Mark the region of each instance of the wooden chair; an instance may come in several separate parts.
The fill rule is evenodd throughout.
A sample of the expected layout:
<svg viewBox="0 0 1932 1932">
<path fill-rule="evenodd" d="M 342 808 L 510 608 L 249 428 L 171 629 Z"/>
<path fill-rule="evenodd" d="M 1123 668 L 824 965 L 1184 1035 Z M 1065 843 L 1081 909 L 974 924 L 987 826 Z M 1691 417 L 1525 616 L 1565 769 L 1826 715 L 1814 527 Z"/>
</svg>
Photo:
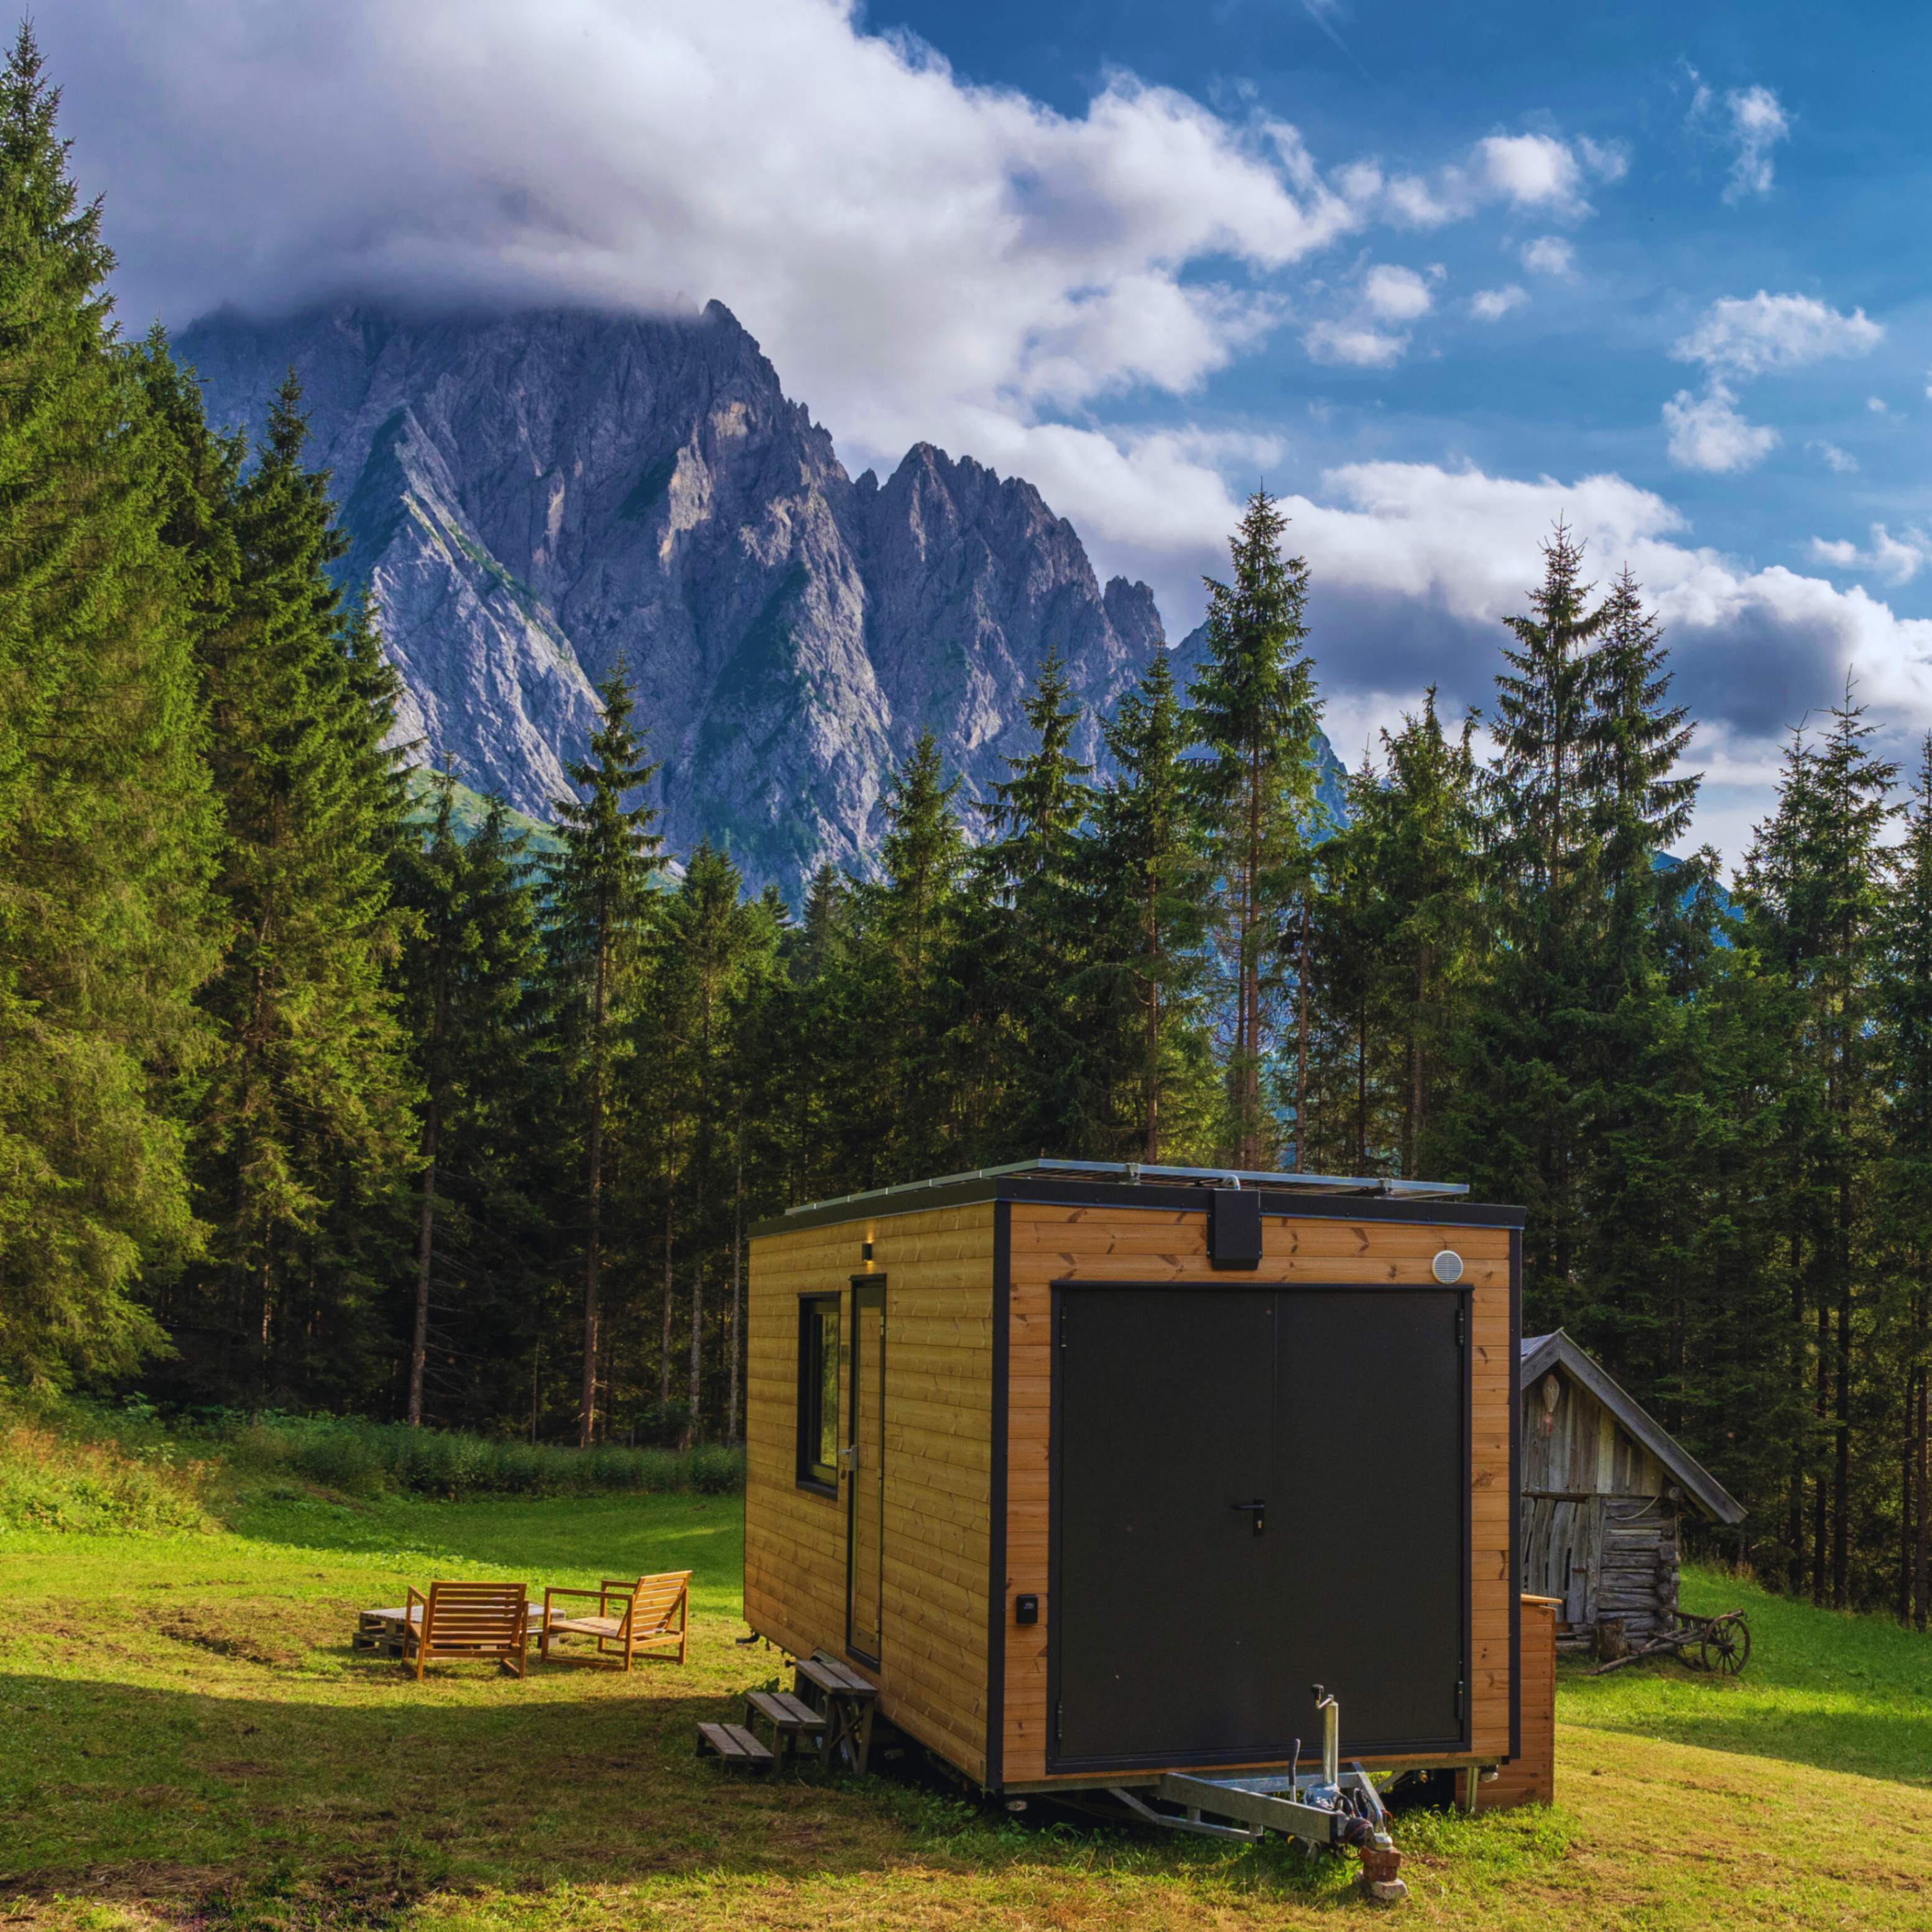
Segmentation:
<svg viewBox="0 0 1932 1932">
<path fill-rule="evenodd" d="M 687 1660 L 689 1571 L 646 1576 L 632 1581 L 605 1580 L 599 1589 L 555 1587 L 545 1589 L 540 1654 L 548 1662 L 551 1636 L 568 1635 L 596 1637 L 599 1656 L 622 1655 L 622 1669 L 629 1670 L 634 1652 L 676 1648 L 680 1664 Z M 599 1606 L 596 1614 L 557 1616 L 553 1607 L 555 1599 L 572 1598 L 594 1598 Z"/>
<path fill-rule="evenodd" d="M 408 1589 L 401 1664 L 420 1681 L 428 1660 L 495 1660 L 520 1678 L 525 1675 L 528 1615 L 527 1588 L 524 1583 L 434 1581 L 426 1597 L 412 1586 Z"/>
</svg>

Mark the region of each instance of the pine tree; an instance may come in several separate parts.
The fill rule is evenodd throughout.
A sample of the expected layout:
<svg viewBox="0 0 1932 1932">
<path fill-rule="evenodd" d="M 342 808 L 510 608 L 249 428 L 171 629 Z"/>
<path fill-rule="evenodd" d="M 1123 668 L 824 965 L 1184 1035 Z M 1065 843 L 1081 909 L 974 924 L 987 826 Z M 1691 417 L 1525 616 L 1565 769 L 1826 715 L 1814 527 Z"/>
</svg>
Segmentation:
<svg viewBox="0 0 1932 1932">
<path fill-rule="evenodd" d="M 352 1399 L 382 1347 L 368 1294 L 346 1292 L 345 1270 L 386 1276 L 397 1257 L 355 1252 L 387 1220 L 374 1206 L 406 1170 L 412 1094 L 387 974 L 400 950 L 402 921 L 389 902 L 389 862 L 397 844 L 399 800 L 390 758 L 379 748 L 394 728 L 388 686 L 368 673 L 360 614 L 346 610 L 331 572 L 345 548 L 332 516 L 327 473 L 304 466 L 306 424 L 292 374 L 271 410 L 254 469 L 223 511 L 233 534 L 236 579 L 200 644 L 214 717 L 211 760 L 227 831 L 218 880 L 231 936 L 221 970 L 203 996 L 222 1040 L 197 1119 L 198 1167 L 204 1214 L 213 1226 L 208 1263 L 197 1274 L 232 1342 L 224 1385 L 259 1401 L 280 1385 Z"/>
<path fill-rule="evenodd" d="M 1186 724 L 1166 651 L 1157 652 L 1136 689 L 1123 696 L 1102 735 L 1118 776 L 1097 795 L 1088 862 L 1088 887 L 1102 938 L 1096 969 L 1115 1016 L 1112 1058 L 1134 1076 L 1123 1144 L 1138 1161 L 1156 1165 L 1163 1160 L 1163 1138 L 1175 1138 L 1175 1100 L 1197 1083 L 1204 1044 L 1196 1024 L 1206 971 L 1207 878 L 1189 797 Z"/>
<path fill-rule="evenodd" d="M 1273 1133 L 1262 1106 L 1262 1072 L 1273 1045 L 1266 995 L 1283 974 L 1282 912 L 1306 886 L 1316 796 L 1312 752 L 1320 717 L 1304 616 L 1309 573 L 1304 560 L 1282 554 L 1286 520 L 1264 489 L 1256 490 L 1231 544 L 1232 582 L 1208 579 L 1205 656 L 1190 687 L 1191 734 L 1206 754 L 1191 763 L 1196 802 L 1213 879 L 1220 951 L 1232 980 L 1233 1013 L 1227 1072 L 1234 1160 L 1244 1168 L 1264 1166 L 1273 1156 Z"/>
<path fill-rule="evenodd" d="M 160 532 L 166 518 L 165 442 L 112 322 L 100 204 L 80 206 L 57 130 L 58 94 L 48 84 L 31 30 L 22 28 L 0 81 L 0 1365 L 29 1379 L 114 1373 L 162 1346 L 160 1331 L 130 1296 L 139 1270 L 180 1258 L 195 1243 L 175 1085 L 202 1060 L 207 1038 L 191 997 L 214 964 L 207 884 L 216 830 L 201 754 L 206 734 L 185 617 L 189 585 Z"/>
<path fill-rule="evenodd" d="M 1514 641 L 1505 646 L 1492 732 L 1498 748 L 1486 777 L 1486 863 L 1498 945 L 1484 1000 L 1456 1046 L 1457 1082 L 1444 1152 L 1485 1195 L 1522 1201 L 1529 1210 L 1523 1261 L 1527 1319 L 1555 1324 L 1575 1315 L 1585 1225 L 1582 1201 L 1588 1122 L 1594 1101 L 1588 1075 L 1594 958 L 1603 926 L 1596 800 L 1591 772 L 1597 670 L 1592 648 L 1607 620 L 1581 580 L 1582 548 L 1560 522 L 1542 549 L 1545 572 L 1526 614 L 1504 620 Z"/>
<path fill-rule="evenodd" d="M 1932 1623 L 1932 735 L 1927 736 L 1906 813 L 1905 836 L 1892 858 L 1892 890 L 1882 916 L 1876 1008 L 1881 1022 L 1889 1096 L 1876 1196 L 1895 1306 L 1897 1381 L 1901 1406 L 1898 1615 L 1922 1632 Z"/>
<path fill-rule="evenodd" d="M 1092 1025 L 1077 993 L 1086 956 L 1089 916 L 1081 880 L 1079 836 L 1093 805 L 1089 768 L 1074 758 L 1071 744 L 1080 718 L 1057 649 L 1042 662 L 1023 711 L 1034 743 L 1022 756 L 1007 760 L 1010 773 L 980 808 L 993 836 L 975 856 L 976 914 L 967 948 L 992 1102 L 981 1110 L 989 1160 L 1079 1153 L 1093 1135 L 1100 1112 Z"/>
<path fill-rule="evenodd" d="M 1794 1441 L 1786 1524 L 1795 1588 L 1808 1574 L 1814 1600 L 1848 1606 L 1850 1598 L 1852 1381 L 1862 1262 L 1861 1236 L 1875 1136 L 1870 1100 L 1878 1041 L 1873 1023 L 1876 950 L 1882 902 L 1882 832 L 1894 813 L 1888 793 L 1896 768 L 1868 749 L 1873 730 L 1849 688 L 1822 743 L 1796 736 L 1786 756 L 1775 814 L 1758 832 L 1739 883 L 1748 937 L 1770 969 L 1790 980 L 1798 1013 L 1778 1177 L 1790 1203 L 1790 1374 L 1795 1396 L 1810 1378 L 1812 1432 Z M 1808 1484 L 1810 1508 L 1808 1561 L 1803 1506 Z"/>
<path fill-rule="evenodd" d="M 957 1166 L 957 1087 L 949 1058 L 956 1001 L 952 983 L 968 847 L 954 806 L 960 782 L 946 782 L 934 734 L 927 728 L 893 777 L 884 802 L 886 830 L 879 853 L 879 878 L 862 891 L 859 910 L 869 943 L 864 949 L 867 971 L 863 1000 L 870 1060 L 886 1076 L 872 1088 L 872 1105 L 890 1096 L 893 1117 L 879 1124 L 874 1139 L 882 1151 L 879 1178 L 908 1180 Z M 837 886 L 822 880 L 807 925 L 815 934 L 829 934 Z"/>
<path fill-rule="evenodd" d="M 585 758 L 566 764 L 567 774 L 584 796 L 556 802 L 560 852 L 547 870 L 550 911 L 548 937 L 553 967 L 568 991 L 572 1054 L 584 1070 L 584 1284 L 579 1440 L 586 1448 L 592 1442 L 596 1416 L 604 1148 L 614 1053 L 618 1049 L 652 908 L 652 880 L 664 865 L 652 806 L 624 802 L 650 782 L 658 767 L 646 764 L 631 721 L 635 694 L 621 660 L 599 689 L 600 721 Z"/>
</svg>

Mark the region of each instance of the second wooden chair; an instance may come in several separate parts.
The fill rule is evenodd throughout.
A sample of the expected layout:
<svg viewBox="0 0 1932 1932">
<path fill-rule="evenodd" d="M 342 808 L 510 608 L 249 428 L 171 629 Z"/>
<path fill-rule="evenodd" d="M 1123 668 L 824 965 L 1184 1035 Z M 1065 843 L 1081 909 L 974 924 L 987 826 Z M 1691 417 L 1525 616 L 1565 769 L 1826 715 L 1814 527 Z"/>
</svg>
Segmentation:
<svg viewBox="0 0 1932 1932">
<path fill-rule="evenodd" d="M 634 1652 L 676 1649 L 678 1663 L 686 1661 L 690 1571 L 646 1576 L 632 1581 L 605 1580 L 599 1589 L 555 1587 L 545 1589 L 540 1655 L 548 1662 L 552 1636 L 578 1636 L 596 1638 L 600 1657 L 621 1659 L 620 1668 L 629 1670 Z M 598 1604 L 596 1612 L 559 1616 L 554 1608 L 555 1599 L 592 1598 Z"/>
</svg>

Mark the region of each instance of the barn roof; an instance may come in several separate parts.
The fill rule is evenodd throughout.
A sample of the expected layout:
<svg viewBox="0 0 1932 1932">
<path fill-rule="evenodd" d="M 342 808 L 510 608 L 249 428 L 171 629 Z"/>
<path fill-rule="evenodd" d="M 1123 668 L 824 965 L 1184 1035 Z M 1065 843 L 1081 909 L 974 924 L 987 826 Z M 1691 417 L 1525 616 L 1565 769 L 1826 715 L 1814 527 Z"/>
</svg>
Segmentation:
<svg viewBox="0 0 1932 1932">
<path fill-rule="evenodd" d="M 1646 1411 L 1561 1329 L 1546 1335 L 1522 1339 L 1519 1387 L 1526 1390 L 1552 1370 L 1560 1367 L 1602 1404 L 1635 1440 L 1642 1444 L 1707 1514 L 1726 1526 L 1742 1522 L 1747 1512 Z"/>
</svg>

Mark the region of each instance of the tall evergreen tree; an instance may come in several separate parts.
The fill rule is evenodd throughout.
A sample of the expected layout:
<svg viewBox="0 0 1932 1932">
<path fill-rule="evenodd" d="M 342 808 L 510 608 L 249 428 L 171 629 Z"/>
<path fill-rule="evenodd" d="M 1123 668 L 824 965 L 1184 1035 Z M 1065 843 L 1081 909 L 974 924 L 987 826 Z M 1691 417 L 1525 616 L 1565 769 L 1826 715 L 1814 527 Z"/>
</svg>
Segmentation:
<svg viewBox="0 0 1932 1932">
<path fill-rule="evenodd" d="M 1267 995 L 1283 974 L 1282 910 L 1306 887 L 1316 787 L 1311 755 L 1320 717 L 1304 616 L 1309 573 L 1304 560 L 1282 554 L 1286 519 L 1264 488 L 1256 491 L 1231 544 L 1231 582 L 1205 579 L 1208 596 L 1204 657 L 1190 686 L 1191 733 L 1204 752 L 1190 767 L 1212 878 L 1220 952 L 1232 986 L 1228 1081 L 1234 1157 L 1240 1167 L 1259 1168 L 1272 1159 L 1274 1136 L 1262 1105 L 1262 1073 L 1272 1043 Z"/>
<path fill-rule="evenodd" d="M 252 1399 L 322 1386 L 349 1400 L 380 1340 L 376 1312 L 365 1294 L 328 1291 L 322 1251 L 342 1262 L 341 1244 L 369 1223 L 367 1192 L 394 1186 L 412 1130 L 409 1076 L 386 973 L 399 946 L 400 922 L 388 897 L 398 800 L 388 760 L 375 752 L 394 726 L 386 688 L 357 675 L 356 627 L 331 572 L 344 550 L 328 500 L 327 474 L 304 466 L 306 426 L 292 376 L 272 406 L 254 470 L 224 509 L 236 547 L 236 580 L 200 641 L 214 717 L 212 764 L 226 831 L 218 878 L 230 936 L 221 970 L 203 997 L 222 1040 L 196 1123 L 201 1201 L 213 1230 L 207 1262 L 195 1277 L 228 1344 L 222 1379 Z M 337 1204 L 350 1210 L 332 1231 L 327 1225 Z"/>
<path fill-rule="evenodd" d="M 99 203 L 80 206 L 57 130 L 58 104 L 29 29 L 21 28 L 0 82 L 0 1363 L 30 1378 L 125 1369 L 161 1342 L 152 1318 L 131 1298 L 138 1270 L 184 1256 L 196 1241 L 173 1087 L 199 1065 L 207 1042 L 191 997 L 214 962 L 207 887 L 215 832 L 204 764 L 205 728 L 185 616 L 190 586 L 160 531 L 166 518 L 165 442 L 112 323 Z"/>
<path fill-rule="evenodd" d="M 892 1114 L 870 1137 L 884 1154 L 877 1178 L 907 1180 L 956 1166 L 958 1087 L 950 1061 L 956 1006 L 953 980 L 968 846 L 955 807 L 959 780 L 946 782 L 934 734 L 922 730 L 905 763 L 895 772 L 884 802 L 886 830 L 879 852 L 879 878 L 862 890 L 860 905 L 867 938 L 866 1005 L 872 1060 L 885 1076 L 872 1090 L 872 1106 L 889 1095 Z M 808 931 L 829 937 L 838 886 L 821 878 L 808 911 Z"/>
<path fill-rule="evenodd" d="M 487 1300 L 497 1328 L 521 1327 L 510 1312 L 531 1288 L 524 1232 L 544 1160 L 537 1149 L 547 1113 L 542 1028 L 533 995 L 541 981 L 542 958 L 525 839 L 509 832 L 502 801 L 494 800 L 466 845 L 454 827 L 455 779 L 447 769 L 430 779 L 433 814 L 425 832 L 418 824 L 398 854 L 396 898 L 415 922 L 400 967 L 402 1011 L 422 1099 L 414 1294 L 405 1414 L 412 1426 L 423 1421 L 435 1293 L 440 1282 L 473 1318 Z"/>
<path fill-rule="evenodd" d="M 1200 1068 L 1196 1024 L 1206 966 L 1208 880 L 1190 800 L 1186 720 L 1166 652 L 1157 652 L 1137 688 L 1123 697 L 1102 734 L 1118 776 L 1100 792 L 1095 803 L 1088 890 L 1096 908 L 1101 952 L 1094 970 L 1105 982 L 1116 1017 L 1118 1063 L 1134 1076 L 1122 1143 L 1133 1158 L 1152 1165 L 1163 1161 L 1163 1138 L 1176 1138 L 1175 1101 Z"/>
<path fill-rule="evenodd" d="M 646 763 L 632 720 L 635 693 L 621 660 L 599 689 L 599 722 L 585 758 L 567 764 L 567 774 L 581 794 L 556 802 L 560 851 L 547 870 L 550 907 L 548 938 L 553 964 L 568 993 L 564 1022 L 572 1056 L 584 1076 L 584 1276 L 579 1440 L 586 1447 L 592 1442 L 596 1420 L 605 1135 L 611 1096 L 611 1061 L 620 1046 L 652 906 L 652 879 L 664 865 L 652 808 L 643 802 L 627 805 L 658 769 Z"/>
<path fill-rule="evenodd" d="M 1042 662 L 1023 710 L 1034 741 L 981 808 L 993 837 L 977 854 L 976 930 L 968 932 L 970 975 L 977 987 L 985 1070 L 998 1100 L 981 1113 L 988 1159 L 1073 1154 L 1088 1144 L 1104 1104 L 1096 1096 L 1093 1030 L 1078 993 L 1089 928 L 1080 872 L 1080 836 L 1094 802 L 1088 767 L 1075 758 L 1071 745 L 1080 717 L 1056 649 Z"/>
<path fill-rule="evenodd" d="M 1893 858 L 1893 890 L 1883 920 L 1878 997 L 1890 1096 L 1879 1187 L 1885 1255 L 1896 1299 L 1898 1384 L 1901 1395 L 1899 1615 L 1923 1632 L 1932 1622 L 1932 734 L 1928 734 L 1906 813 L 1905 836 Z"/>
</svg>

